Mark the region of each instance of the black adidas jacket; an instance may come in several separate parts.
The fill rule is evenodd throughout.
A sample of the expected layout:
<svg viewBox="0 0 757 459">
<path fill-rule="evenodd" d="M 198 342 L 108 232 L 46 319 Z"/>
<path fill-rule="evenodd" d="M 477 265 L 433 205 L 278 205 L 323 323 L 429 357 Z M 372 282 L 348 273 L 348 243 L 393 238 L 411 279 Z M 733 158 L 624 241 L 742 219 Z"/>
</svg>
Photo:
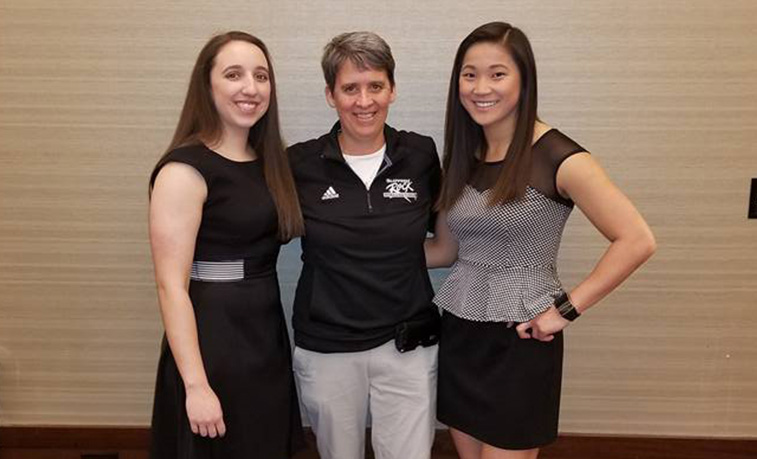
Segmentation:
<svg viewBox="0 0 757 459">
<path fill-rule="evenodd" d="M 344 160 L 337 139 L 340 126 L 338 122 L 329 133 L 319 138 L 291 146 L 288 152 L 305 221 L 306 235 L 301 239 L 304 263 L 296 291 L 293 321 L 296 346 L 319 352 L 350 352 L 371 349 L 393 339 L 395 326 L 406 320 L 438 312 L 432 302 L 433 292 L 426 269 L 423 244 L 428 229 L 433 229 L 432 208 L 439 190 L 441 175 L 436 146 L 431 138 L 385 126 L 386 150 L 383 163 L 369 191 Z"/>
</svg>

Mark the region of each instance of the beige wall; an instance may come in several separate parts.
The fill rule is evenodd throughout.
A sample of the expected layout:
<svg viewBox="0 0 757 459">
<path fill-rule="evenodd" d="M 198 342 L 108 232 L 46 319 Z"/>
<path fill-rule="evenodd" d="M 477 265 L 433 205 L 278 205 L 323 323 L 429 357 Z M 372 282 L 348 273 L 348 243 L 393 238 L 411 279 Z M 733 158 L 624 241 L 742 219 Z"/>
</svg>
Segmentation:
<svg viewBox="0 0 757 459">
<path fill-rule="evenodd" d="M 290 141 L 304 140 L 329 128 L 334 116 L 324 103 L 318 61 L 321 48 L 334 33 L 367 28 L 381 33 L 393 47 L 398 64 L 398 99 L 389 118 L 393 125 L 432 134 L 441 148 L 445 93 L 453 54 L 459 41 L 477 24 L 501 18 L 521 26 L 533 40 L 540 74 L 541 116 L 579 141 L 597 157 L 648 218 L 661 246 L 655 258 L 623 287 L 569 329 L 561 429 L 565 432 L 735 437 L 757 437 L 757 280 L 757 221 L 746 219 L 749 178 L 757 176 L 757 3 L 750 1 L 676 1 L 642 0 L 410 2 L 292 1 L 154 2 L 3 0 L 0 4 L 0 425 L 61 424 L 147 425 L 149 418 L 160 331 L 146 233 L 146 182 L 149 171 L 172 134 L 195 55 L 211 33 L 236 27 L 262 36 L 274 53 L 285 134 Z M 587 273 L 606 244 L 577 211 L 570 222 L 561 254 L 561 271 L 568 286 Z"/>
</svg>

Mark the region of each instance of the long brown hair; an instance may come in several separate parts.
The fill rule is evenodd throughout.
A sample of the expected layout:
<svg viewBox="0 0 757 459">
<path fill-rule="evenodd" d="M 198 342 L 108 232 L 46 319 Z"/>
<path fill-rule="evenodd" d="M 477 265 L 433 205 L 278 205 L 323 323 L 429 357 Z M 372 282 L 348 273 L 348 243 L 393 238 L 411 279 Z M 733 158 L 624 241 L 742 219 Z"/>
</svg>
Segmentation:
<svg viewBox="0 0 757 459">
<path fill-rule="evenodd" d="M 502 171 L 492 190 L 489 204 L 493 205 L 521 198 L 525 193 L 531 171 L 531 148 L 537 112 L 537 86 L 535 62 L 531 46 L 525 34 L 519 29 L 503 22 L 491 22 L 478 27 L 465 38 L 458 47 L 453 66 L 449 87 L 445 125 L 445 141 L 443 163 L 444 180 L 437 208 L 443 210 L 449 209 L 458 199 L 475 168 L 476 163 L 482 160 L 488 146 L 483 130 L 470 116 L 460 102 L 459 83 L 463 60 L 468 49 L 475 44 L 483 42 L 499 44 L 507 50 L 517 64 L 521 78 L 521 87 L 517 111 L 518 117 L 513 137 L 504 160 Z"/>
<path fill-rule="evenodd" d="M 179 147 L 198 143 L 213 144 L 221 138 L 223 126 L 212 98 L 210 76 L 216 56 L 223 46 L 233 41 L 243 41 L 251 43 L 262 51 L 269 65 L 269 76 L 271 87 L 270 99 L 267 111 L 249 131 L 248 141 L 262 162 L 265 180 L 277 209 L 279 238 L 285 241 L 304 233 L 304 224 L 294 183 L 280 131 L 275 76 L 269 51 L 263 42 L 255 36 L 239 31 L 230 31 L 212 37 L 200 51 L 192 72 L 183 108 L 173 137 L 165 153 L 156 165 L 155 172 L 167 162 L 169 153 Z"/>
</svg>

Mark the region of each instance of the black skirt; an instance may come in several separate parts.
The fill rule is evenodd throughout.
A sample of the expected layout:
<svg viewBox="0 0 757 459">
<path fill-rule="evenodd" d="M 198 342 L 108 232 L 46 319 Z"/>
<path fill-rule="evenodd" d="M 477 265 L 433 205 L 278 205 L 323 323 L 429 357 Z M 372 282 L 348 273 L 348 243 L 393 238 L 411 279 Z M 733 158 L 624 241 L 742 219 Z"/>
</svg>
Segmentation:
<svg viewBox="0 0 757 459">
<path fill-rule="evenodd" d="M 509 328 L 506 323 L 467 321 L 445 311 L 443 315 L 439 356 L 438 391 L 438 418 L 440 422 L 497 448 L 519 450 L 541 447 L 554 441 L 557 436 L 562 375 L 563 341 L 562 332 L 556 334 L 553 340 L 547 343 L 532 339 L 519 339 L 514 326 Z"/>
<path fill-rule="evenodd" d="M 290 457 L 305 444 L 292 370 L 288 334 L 279 298 L 278 283 L 275 274 L 236 282 L 191 282 L 189 292 L 194 308 L 203 363 L 211 387 L 219 398 L 227 431 L 225 437 L 212 439 L 192 433 L 186 412 L 184 386 L 169 346 L 164 339 L 158 370 L 153 411 L 151 459 L 265 459 Z"/>
</svg>

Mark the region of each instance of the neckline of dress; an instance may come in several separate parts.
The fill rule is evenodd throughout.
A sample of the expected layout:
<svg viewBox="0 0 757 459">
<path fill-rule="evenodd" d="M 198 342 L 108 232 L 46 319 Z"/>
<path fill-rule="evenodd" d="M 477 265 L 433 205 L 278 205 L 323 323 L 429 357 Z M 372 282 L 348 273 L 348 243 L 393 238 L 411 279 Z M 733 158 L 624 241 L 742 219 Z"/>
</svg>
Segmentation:
<svg viewBox="0 0 757 459">
<path fill-rule="evenodd" d="M 545 137 L 553 131 L 556 131 L 556 128 L 550 127 L 547 131 L 542 134 L 532 145 L 532 152 L 540 142 Z M 500 165 L 505 161 L 503 159 L 495 161 L 482 161 L 481 164 L 488 166 L 493 166 Z"/>
<path fill-rule="evenodd" d="M 204 145 L 206 150 L 210 152 L 214 155 L 224 160 L 229 163 L 242 165 L 258 163 L 259 161 L 259 156 L 253 159 L 240 161 L 231 159 L 214 150 L 210 148 L 206 145 Z"/>
</svg>

